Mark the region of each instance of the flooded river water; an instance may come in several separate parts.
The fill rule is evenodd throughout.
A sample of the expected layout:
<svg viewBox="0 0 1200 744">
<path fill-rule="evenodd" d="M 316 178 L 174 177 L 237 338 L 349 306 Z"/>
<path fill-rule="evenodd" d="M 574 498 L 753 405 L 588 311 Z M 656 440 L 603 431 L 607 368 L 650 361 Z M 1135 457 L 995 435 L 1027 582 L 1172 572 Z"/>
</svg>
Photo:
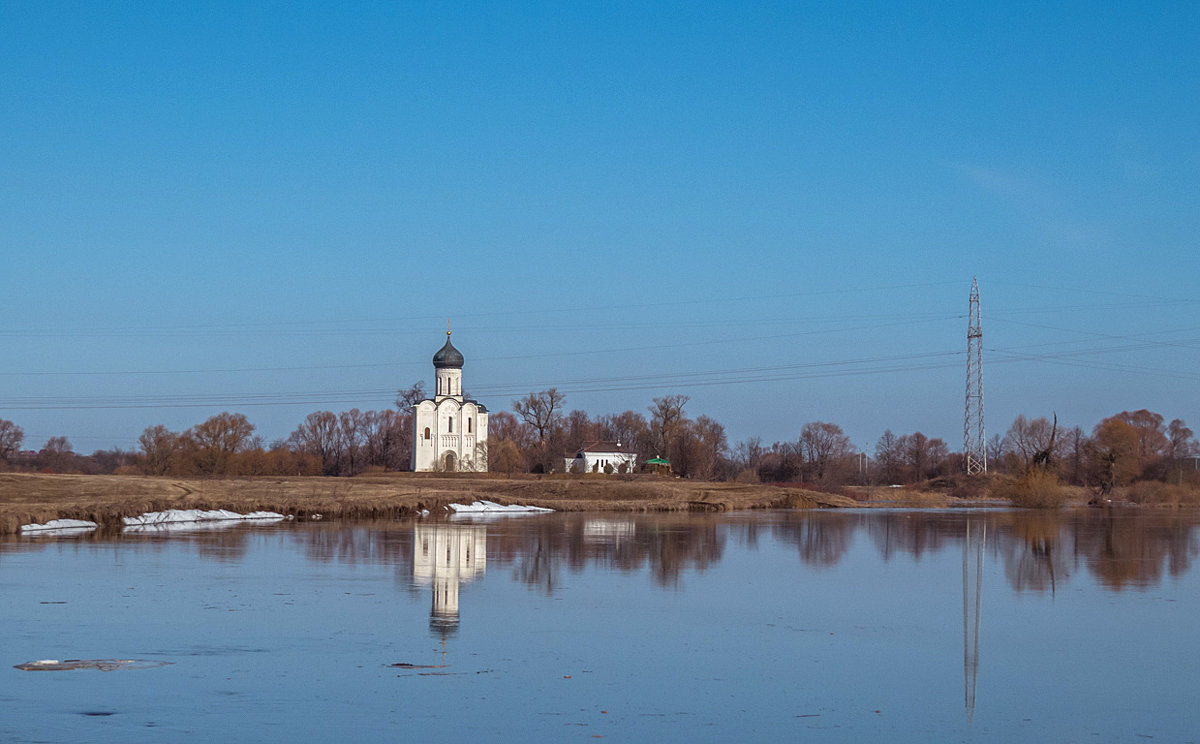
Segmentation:
<svg viewBox="0 0 1200 744">
<path fill-rule="evenodd" d="M 538 515 L 497 520 L 233 525 L 225 529 L 74 537 L 11 537 L 0 541 L 0 741 L 447 741 L 904 741 L 1187 742 L 1200 740 L 1200 581 L 1194 568 L 1199 520 L 1191 513 L 845 510 L 690 516 Z M 41 668 L 28 662 L 103 661 Z"/>
</svg>

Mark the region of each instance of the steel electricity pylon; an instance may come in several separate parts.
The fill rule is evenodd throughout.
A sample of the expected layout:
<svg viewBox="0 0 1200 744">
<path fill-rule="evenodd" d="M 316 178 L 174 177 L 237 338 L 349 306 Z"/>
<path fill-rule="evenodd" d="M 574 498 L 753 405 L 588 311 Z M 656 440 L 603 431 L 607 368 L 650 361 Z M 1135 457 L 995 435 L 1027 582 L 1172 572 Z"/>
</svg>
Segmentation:
<svg viewBox="0 0 1200 744">
<path fill-rule="evenodd" d="M 987 473 L 986 441 L 984 418 L 983 380 L 982 359 L 982 337 L 979 293 L 977 279 L 973 277 L 969 301 L 969 324 L 967 336 L 967 359 L 964 428 L 964 454 L 967 474 Z"/>
</svg>

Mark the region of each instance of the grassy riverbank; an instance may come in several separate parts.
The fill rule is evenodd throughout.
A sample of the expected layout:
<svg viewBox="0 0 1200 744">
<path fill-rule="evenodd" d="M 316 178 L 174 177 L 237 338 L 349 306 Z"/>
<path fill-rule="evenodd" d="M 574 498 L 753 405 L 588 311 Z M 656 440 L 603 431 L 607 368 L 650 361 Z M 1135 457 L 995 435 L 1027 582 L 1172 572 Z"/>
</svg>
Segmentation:
<svg viewBox="0 0 1200 744">
<path fill-rule="evenodd" d="M 22 524 L 41 523 L 60 518 L 85 519 L 103 524 L 119 524 L 122 517 L 167 509 L 227 509 L 239 512 L 270 510 L 308 520 L 318 514 L 325 518 L 405 517 L 424 509 L 437 512 L 450 503 L 485 499 L 499 503 L 543 506 L 562 511 L 723 511 L 762 508 L 820 508 L 854 506 L 857 502 L 847 497 L 794 488 L 647 477 L 621 479 L 596 476 L 555 476 L 443 475 L 404 473 L 367 474 L 351 478 L 295 477 L 259 477 L 199 479 L 142 476 L 0 473 L 0 534 L 14 534 Z"/>
</svg>

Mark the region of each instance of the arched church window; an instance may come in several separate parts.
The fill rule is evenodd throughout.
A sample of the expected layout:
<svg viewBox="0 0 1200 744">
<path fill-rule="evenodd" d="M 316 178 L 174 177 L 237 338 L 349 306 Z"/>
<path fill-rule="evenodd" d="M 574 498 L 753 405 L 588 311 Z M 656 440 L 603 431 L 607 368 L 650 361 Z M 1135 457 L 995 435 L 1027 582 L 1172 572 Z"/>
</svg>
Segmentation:
<svg viewBox="0 0 1200 744">
<path fill-rule="evenodd" d="M 430 428 L 429 427 L 425 427 L 424 432 L 424 439 L 426 440 L 430 440 L 431 436 Z"/>
<path fill-rule="evenodd" d="M 451 419 L 448 419 L 448 431 L 449 433 L 453 433 L 453 418 L 449 418 Z"/>
<path fill-rule="evenodd" d="M 472 422 L 471 418 L 468 417 L 467 422 L 467 432 L 468 434 L 472 433 Z"/>
</svg>

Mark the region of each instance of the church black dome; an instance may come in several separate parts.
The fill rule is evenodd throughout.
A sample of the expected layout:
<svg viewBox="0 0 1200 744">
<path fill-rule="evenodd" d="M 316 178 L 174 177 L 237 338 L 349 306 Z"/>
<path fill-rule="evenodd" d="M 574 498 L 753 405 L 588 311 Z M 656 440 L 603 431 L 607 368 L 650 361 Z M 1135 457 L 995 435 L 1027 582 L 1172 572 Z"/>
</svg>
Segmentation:
<svg viewBox="0 0 1200 744">
<path fill-rule="evenodd" d="M 461 352 L 456 349 L 452 344 L 449 337 L 451 333 L 447 332 L 447 339 L 445 344 L 433 357 L 433 364 L 436 369 L 449 368 L 463 368 L 465 360 Z"/>
</svg>

